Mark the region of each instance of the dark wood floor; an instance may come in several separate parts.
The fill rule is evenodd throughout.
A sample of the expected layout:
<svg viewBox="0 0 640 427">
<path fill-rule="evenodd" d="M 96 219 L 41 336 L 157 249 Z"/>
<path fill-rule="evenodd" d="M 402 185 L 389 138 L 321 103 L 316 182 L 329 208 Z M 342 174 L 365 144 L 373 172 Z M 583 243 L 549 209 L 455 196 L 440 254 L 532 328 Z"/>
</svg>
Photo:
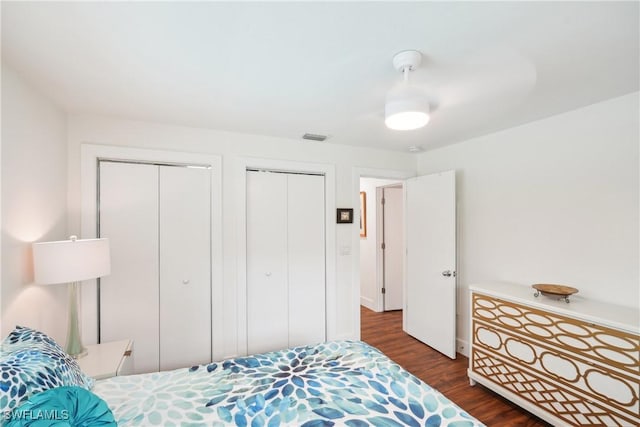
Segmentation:
<svg viewBox="0 0 640 427">
<path fill-rule="evenodd" d="M 377 313 L 361 306 L 361 339 L 385 353 L 391 359 L 442 393 L 473 416 L 490 427 L 499 426 L 550 426 L 548 424 L 509 402 L 480 385 L 470 386 L 467 374 L 468 358 L 458 354 L 457 360 L 452 360 L 410 336 L 402 331 L 402 311 L 396 311 Z"/>
</svg>

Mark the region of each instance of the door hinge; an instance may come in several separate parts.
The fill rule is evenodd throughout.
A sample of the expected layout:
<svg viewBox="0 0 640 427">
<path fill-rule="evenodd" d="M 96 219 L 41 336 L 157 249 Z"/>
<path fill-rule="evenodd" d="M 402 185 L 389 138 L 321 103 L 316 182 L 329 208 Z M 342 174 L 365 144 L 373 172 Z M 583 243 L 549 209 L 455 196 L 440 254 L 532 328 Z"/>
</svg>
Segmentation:
<svg viewBox="0 0 640 427">
<path fill-rule="evenodd" d="M 386 201 L 387 200 L 383 197 L 381 200 L 381 204 L 384 205 L 385 205 Z"/>
<path fill-rule="evenodd" d="M 382 290 L 382 294 L 386 294 L 386 288 L 383 287 Z"/>
<path fill-rule="evenodd" d="M 386 249 L 386 244 L 383 242 L 381 245 L 381 249 L 384 250 Z"/>
</svg>

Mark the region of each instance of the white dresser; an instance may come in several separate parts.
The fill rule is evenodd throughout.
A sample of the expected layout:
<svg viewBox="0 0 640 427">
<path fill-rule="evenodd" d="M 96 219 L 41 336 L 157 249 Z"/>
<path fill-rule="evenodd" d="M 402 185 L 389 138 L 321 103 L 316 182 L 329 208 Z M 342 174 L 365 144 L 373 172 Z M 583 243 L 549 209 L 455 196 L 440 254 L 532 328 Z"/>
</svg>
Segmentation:
<svg viewBox="0 0 640 427">
<path fill-rule="evenodd" d="M 530 286 L 497 283 L 470 286 L 471 304 L 471 345 L 468 374 L 472 385 L 478 382 L 556 426 L 573 425 L 631 426 L 640 425 L 640 315 L 638 310 L 591 301 L 576 295 L 572 296 L 569 303 L 545 296 L 534 297 L 534 291 Z"/>
</svg>

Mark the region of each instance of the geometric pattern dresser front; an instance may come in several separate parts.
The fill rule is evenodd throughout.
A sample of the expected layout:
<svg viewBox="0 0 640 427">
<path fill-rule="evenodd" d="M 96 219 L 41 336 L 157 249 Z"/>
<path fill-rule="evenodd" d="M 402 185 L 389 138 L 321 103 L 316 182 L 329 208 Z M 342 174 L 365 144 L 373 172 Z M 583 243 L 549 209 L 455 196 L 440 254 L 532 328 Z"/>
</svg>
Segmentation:
<svg viewBox="0 0 640 427">
<path fill-rule="evenodd" d="M 471 343 L 469 377 L 520 405 L 531 412 L 557 425 L 586 426 L 640 426 L 640 335 L 631 328 L 616 328 L 599 323 L 592 317 L 587 321 L 565 313 L 556 312 L 553 306 L 545 307 L 540 304 L 531 305 L 494 296 L 479 289 L 471 289 Z"/>
</svg>

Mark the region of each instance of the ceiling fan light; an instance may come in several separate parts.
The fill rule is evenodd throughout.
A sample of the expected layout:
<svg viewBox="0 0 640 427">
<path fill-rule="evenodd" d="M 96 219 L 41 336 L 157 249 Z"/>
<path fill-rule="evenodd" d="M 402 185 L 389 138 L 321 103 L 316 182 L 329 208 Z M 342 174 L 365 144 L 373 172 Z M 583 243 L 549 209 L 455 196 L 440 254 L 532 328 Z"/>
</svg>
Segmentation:
<svg viewBox="0 0 640 427">
<path fill-rule="evenodd" d="M 428 123 L 430 118 L 429 113 L 429 106 L 427 102 L 415 97 L 410 97 L 406 98 L 397 98 L 393 100 L 389 100 L 385 105 L 385 125 L 389 128 L 395 130 L 413 130 L 423 127 Z"/>
<path fill-rule="evenodd" d="M 414 130 L 425 126 L 428 122 L 430 118 L 428 114 L 420 111 L 408 111 L 394 114 L 385 118 L 385 123 L 388 128 L 395 130 Z"/>
</svg>

